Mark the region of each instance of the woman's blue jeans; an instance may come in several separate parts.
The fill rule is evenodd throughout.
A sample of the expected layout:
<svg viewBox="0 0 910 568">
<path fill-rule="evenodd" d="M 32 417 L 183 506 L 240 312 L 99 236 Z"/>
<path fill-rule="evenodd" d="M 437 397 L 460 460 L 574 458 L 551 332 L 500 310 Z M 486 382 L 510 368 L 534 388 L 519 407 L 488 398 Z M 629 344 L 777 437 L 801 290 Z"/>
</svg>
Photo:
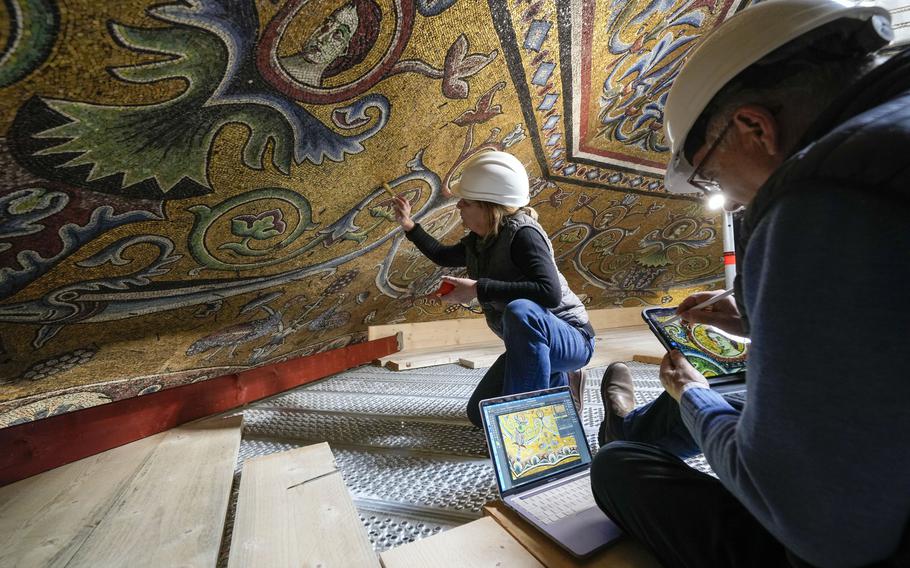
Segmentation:
<svg viewBox="0 0 910 568">
<path fill-rule="evenodd" d="M 567 385 L 567 372 L 580 369 L 589 362 L 593 353 L 594 340 L 586 338 L 580 330 L 555 316 L 549 310 L 530 300 L 520 299 L 507 304 L 503 317 L 503 338 L 506 350 L 488 370 L 469 400 L 467 414 L 473 424 L 482 428 L 482 422 L 479 410 L 479 402 L 484 399 Z"/>
</svg>

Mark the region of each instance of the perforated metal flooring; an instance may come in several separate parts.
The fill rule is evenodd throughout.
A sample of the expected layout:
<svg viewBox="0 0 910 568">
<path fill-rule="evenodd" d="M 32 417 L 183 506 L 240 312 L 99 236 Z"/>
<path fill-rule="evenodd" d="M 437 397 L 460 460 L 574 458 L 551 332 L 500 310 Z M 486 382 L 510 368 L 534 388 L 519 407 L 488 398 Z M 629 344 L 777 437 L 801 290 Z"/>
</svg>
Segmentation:
<svg viewBox="0 0 910 568">
<path fill-rule="evenodd" d="M 235 413 L 244 415 L 245 423 L 219 565 L 225 567 L 242 467 L 244 460 L 324 441 L 330 445 L 376 552 L 429 536 L 480 517 L 482 505 L 498 496 L 483 434 L 468 422 L 463 408 L 486 369 L 468 369 L 453 364 L 422 369 L 397 372 L 370 366 L 360 367 L 256 403 Z M 599 395 L 602 368 L 589 372 L 585 393 L 583 420 L 592 452 L 597 450 L 596 432 L 604 414 Z M 641 405 L 662 393 L 656 366 L 629 362 L 636 388 L 636 402 Z M 708 471 L 708 466 L 701 457 L 689 461 L 691 466 Z"/>
</svg>

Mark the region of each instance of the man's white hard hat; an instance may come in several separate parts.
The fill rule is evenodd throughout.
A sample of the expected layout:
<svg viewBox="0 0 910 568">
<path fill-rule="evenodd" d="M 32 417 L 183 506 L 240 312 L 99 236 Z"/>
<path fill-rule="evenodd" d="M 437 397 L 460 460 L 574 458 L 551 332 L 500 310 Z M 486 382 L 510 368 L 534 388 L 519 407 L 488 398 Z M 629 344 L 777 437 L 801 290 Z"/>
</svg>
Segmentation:
<svg viewBox="0 0 910 568">
<path fill-rule="evenodd" d="M 529 182 L 527 173 L 522 163 L 511 154 L 499 151 L 486 151 L 478 154 L 468 159 L 464 165 L 460 179 L 450 186 L 453 194 L 464 199 L 496 203 L 509 207 L 523 207 L 529 203 Z"/>
<path fill-rule="evenodd" d="M 800 37 L 829 23 L 842 19 L 871 20 L 878 17 L 881 24 L 887 27 L 890 22 L 890 13 L 882 7 L 866 3 L 856 3 L 845 0 L 766 0 L 749 7 L 732 17 L 707 36 L 692 52 L 674 80 L 664 110 L 665 130 L 670 146 L 671 156 L 665 179 L 665 185 L 669 192 L 690 193 L 700 191 L 688 183 L 694 167 L 685 156 L 684 149 L 686 139 L 696 121 L 717 93 L 742 71 L 779 48 Z"/>
</svg>

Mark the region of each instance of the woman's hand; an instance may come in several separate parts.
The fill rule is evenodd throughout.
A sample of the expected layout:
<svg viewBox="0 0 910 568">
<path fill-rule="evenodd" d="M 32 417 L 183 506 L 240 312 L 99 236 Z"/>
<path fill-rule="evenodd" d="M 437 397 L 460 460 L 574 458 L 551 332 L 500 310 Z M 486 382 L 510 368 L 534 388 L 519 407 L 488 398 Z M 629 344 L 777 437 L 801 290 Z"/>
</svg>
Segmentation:
<svg viewBox="0 0 910 568">
<path fill-rule="evenodd" d="M 406 233 L 414 228 L 415 224 L 411 218 L 411 205 L 407 200 L 400 196 L 396 196 L 393 200 L 393 207 L 396 221 L 400 224 Z"/>
<path fill-rule="evenodd" d="M 444 301 L 454 303 L 468 303 L 472 301 L 477 297 L 476 280 L 446 276 L 442 276 L 442 281 L 447 282 L 455 286 L 455 289 L 440 298 Z"/>
<path fill-rule="evenodd" d="M 717 291 L 699 292 L 688 296 L 677 308 L 677 313 L 686 321 L 694 323 L 711 325 L 733 335 L 744 336 L 742 321 L 734 300 L 732 296 L 727 297 L 699 310 L 691 310 L 694 306 L 724 292 L 722 289 Z"/>
</svg>

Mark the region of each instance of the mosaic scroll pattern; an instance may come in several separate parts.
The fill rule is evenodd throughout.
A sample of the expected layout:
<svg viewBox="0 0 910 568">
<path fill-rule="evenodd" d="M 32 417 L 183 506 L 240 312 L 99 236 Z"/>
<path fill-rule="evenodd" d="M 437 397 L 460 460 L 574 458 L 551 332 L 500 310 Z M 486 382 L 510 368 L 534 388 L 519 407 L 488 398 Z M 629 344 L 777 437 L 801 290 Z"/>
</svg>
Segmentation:
<svg viewBox="0 0 910 568">
<path fill-rule="evenodd" d="M 442 0 L 229 0 L 93 2 L 89 0 L 11 0 L 0 4 L 0 127 L 0 428 L 362 342 L 368 325 L 479 316 L 475 307 L 443 304 L 427 295 L 444 275 L 460 271 L 433 266 L 402 237 L 382 182 L 413 203 L 414 217 L 431 233 L 450 243 L 464 234 L 449 188 L 468 158 L 487 149 L 509 150 L 527 164 L 534 202 L 553 240 L 561 270 L 591 308 L 668 304 L 693 290 L 716 286 L 722 272 L 717 220 L 692 200 L 668 198 L 645 177 L 624 173 L 623 181 L 557 166 L 549 140 L 559 125 L 567 78 L 560 54 L 571 32 L 557 2 Z M 651 20 L 671 7 L 641 11 L 617 5 L 621 13 L 590 34 L 591 45 L 627 37 L 646 15 L 646 39 L 622 58 L 626 69 L 657 44 L 662 29 Z M 666 33 L 695 35 L 723 16 L 721 8 L 702 4 L 679 12 L 702 17 L 700 25 L 681 22 Z"/>
</svg>

